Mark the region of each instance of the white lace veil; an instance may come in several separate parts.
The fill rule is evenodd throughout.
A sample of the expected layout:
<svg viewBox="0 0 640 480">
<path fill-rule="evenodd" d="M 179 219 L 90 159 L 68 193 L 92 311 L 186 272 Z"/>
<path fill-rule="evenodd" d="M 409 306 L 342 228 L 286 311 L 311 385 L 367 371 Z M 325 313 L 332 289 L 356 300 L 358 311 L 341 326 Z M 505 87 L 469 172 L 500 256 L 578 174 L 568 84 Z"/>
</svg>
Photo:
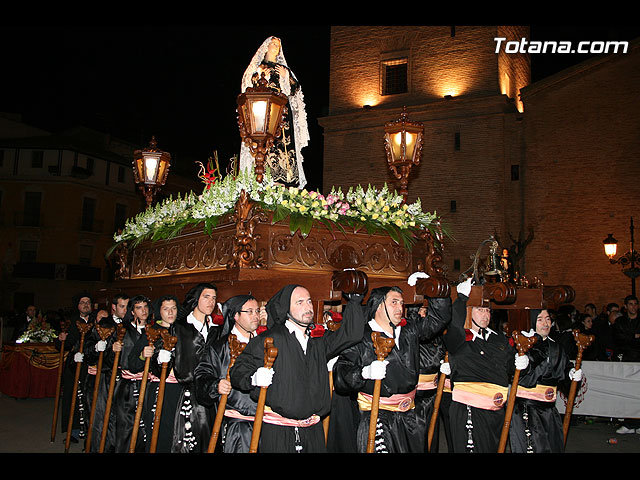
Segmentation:
<svg viewBox="0 0 640 480">
<path fill-rule="evenodd" d="M 309 136 L 304 99 L 301 86 L 298 88 L 295 94 L 291 97 L 290 86 L 289 82 L 282 82 L 281 87 L 283 93 L 287 95 L 292 116 L 295 141 L 296 158 L 299 174 L 299 188 L 303 188 L 307 183 L 302 166 L 303 160 L 301 149 L 307 145 L 309 141 Z M 276 37 L 269 36 L 261 45 L 254 55 L 242 78 L 241 93 L 245 92 L 247 88 L 252 86 L 251 78 L 256 71 L 264 58 L 271 40 Z M 243 170 L 253 165 L 254 159 L 246 145 L 242 142 L 241 146 L 239 168 Z M 283 52 L 282 43 L 279 52 L 276 58 L 277 63 L 281 64 L 288 67 Z M 290 75 L 293 75 L 290 69 Z"/>
</svg>

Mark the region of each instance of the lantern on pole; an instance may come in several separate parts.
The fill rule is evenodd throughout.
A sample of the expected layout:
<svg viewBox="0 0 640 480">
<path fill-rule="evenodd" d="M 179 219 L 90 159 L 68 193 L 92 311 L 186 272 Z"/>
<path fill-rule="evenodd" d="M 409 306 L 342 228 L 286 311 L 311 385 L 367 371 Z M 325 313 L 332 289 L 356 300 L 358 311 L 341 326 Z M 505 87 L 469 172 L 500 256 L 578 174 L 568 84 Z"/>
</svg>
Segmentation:
<svg viewBox="0 0 640 480">
<path fill-rule="evenodd" d="M 148 208 L 151 205 L 154 195 L 165 184 L 170 166 L 171 157 L 169 153 L 158 149 L 155 137 L 153 135 L 148 148 L 134 151 L 133 170 L 135 182 L 144 195 L 146 202 Z"/>
<path fill-rule="evenodd" d="M 408 193 L 408 179 L 412 167 L 419 164 L 422 156 L 423 140 L 423 124 L 420 122 L 413 122 L 408 120 L 408 115 L 405 106 L 399 120 L 387 123 L 385 126 L 385 131 L 384 142 L 388 165 L 391 172 L 398 181 L 400 194 L 403 196 L 403 201 L 406 202 Z"/>
<path fill-rule="evenodd" d="M 262 182 L 264 171 L 264 165 L 266 152 L 273 144 L 274 140 L 280 136 L 286 112 L 288 99 L 286 95 L 272 90 L 267 86 L 267 81 L 263 73 L 256 87 L 250 87 L 237 97 L 238 111 L 238 124 L 242 140 L 249 149 L 255 160 L 255 171 L 258 182 Z"/>
<path fill-rule="evenodd" d="M 630 249 L 626 252 L 620 255 L 620 257 L 616 259 L 615 257 L 617 253 L 617 241 L 610 233 L 603 241 L 605 253 L 609 259 L 611 264 L 620 264 L 623 268 L 623 273 L 631 280 L 631 294 L 635 296 L 636 294 L 636 278 L 640 276 L 640 269 L 638 266 L 640 263 L 640 252 L 636 251 L 634 245 L 634 229 L 633 216 L 630 219 Z"/>
</svg>

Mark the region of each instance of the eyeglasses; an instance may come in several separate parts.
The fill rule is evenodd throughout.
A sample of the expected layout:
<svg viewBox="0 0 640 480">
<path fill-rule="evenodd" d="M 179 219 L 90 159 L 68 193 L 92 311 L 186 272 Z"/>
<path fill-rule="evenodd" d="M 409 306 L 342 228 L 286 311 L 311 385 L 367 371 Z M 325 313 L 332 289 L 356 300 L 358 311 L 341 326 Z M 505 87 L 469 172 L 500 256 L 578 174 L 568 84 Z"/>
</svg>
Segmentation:
<svg viewBox="0 0 640 480">
<path fill-rule="evenodd" d="M 238 312 L 246 313 L 251 316 L 255 315 L 259 315 L 260 311 L 259 309 L 249 309 L 247 310 L 241 310 Z"/>
</svg>

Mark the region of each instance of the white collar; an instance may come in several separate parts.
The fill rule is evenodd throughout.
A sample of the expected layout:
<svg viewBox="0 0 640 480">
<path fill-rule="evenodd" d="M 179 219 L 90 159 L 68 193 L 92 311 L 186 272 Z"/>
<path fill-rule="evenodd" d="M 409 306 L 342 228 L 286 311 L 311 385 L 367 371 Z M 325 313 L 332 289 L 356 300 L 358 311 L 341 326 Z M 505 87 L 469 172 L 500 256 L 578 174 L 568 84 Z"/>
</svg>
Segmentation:
<svg viewBox="0 0 640 480">
<path fill-rule="evenodd" d="M 374 320 L 376 319 L 371 319 L 368 323 L 372 331 L 376 331 L 388 335 L 388 333 Z M 394 339 L 399 337 L 401 330 L 401 326 L 399 325 L 395 327 L 394 332 Z M 396 340 L 396 347 L 399 348 L 398 342 Z"/>
<path fill-rule="evenodd" d="M 195 329 L 204 337 L 205 341 L 206 341 L 208 333 L 208 329 L 203 327 L 205 327 L 205 323 L 204 323 L 197 319 L 195 315 L 194 315 L 192 311 L 187 317 L 186 321 L 194 326 Z M 205 319 L 207 318 L 206 316 Z"/>
<path fill-rule="evenodd" d="M 287 319 L 284 324 L 290 333 L 294 333 L 304 352 L 306 355 L 306 350 L 308 341 L 308 337 L 304 333 L 296 324 L 291 321 Z"/>
<path fill-rule="evenodd" d="M 231 333 L 235 335 L 240 342 L 247 344 L 251 338 L 246 336 L 245 332 L 244 332 L 239 329 L 238 329 L 236 325 L 233 326 Z"/>
<path fill-rule="evenodd" d="M 475 341 L 476 338 L 480 338 L 486 341 L 486 339 L 481 337 L 481 335 L 473 329 L 470 329 L 471 332 L 473 336 L 472 341 Z M 485 329 L 487 333 L 487 339 L 489 334 L 496 334 L 496 332 L 491 329 L 487 327 Z"/>
</svg>

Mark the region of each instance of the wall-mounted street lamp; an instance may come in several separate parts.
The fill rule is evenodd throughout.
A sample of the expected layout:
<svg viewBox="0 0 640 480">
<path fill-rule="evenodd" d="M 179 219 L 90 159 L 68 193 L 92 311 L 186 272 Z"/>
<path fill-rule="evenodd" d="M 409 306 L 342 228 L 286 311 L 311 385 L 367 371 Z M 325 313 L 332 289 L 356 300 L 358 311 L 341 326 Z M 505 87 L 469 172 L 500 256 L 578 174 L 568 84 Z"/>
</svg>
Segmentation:
<svg viewBox="0 0 640 480">
<path fill-rule="evenodd" d="M 281 134 L 284 118 L 286 114 L 287 96 L 281 93 L 272 91 L 267 85 L 267 81 L 263 73 L 256 87 L 250 87 L 237 97 L 238 111 L 238 123 L 242 140 L 249 149 L 255 160 L 255 170 L 257 181 L 262 182 L 264 171 L 265 154 L 277 137 Z"/>
<path fill-rule="evenodd" d="M 412 122 L 408 120 L 408 115 L 405 106 L 399 120 L 387 123 L 385 126 L 384 144 L 389 168 L 394 176 L 399 182 L 399 192 L 403 197 L 405 203 L 408 195 L 408 179 L 412 167 L 419 164 L 422 156 L 423 140 L 423 124 L 420 122 Z"/>
<path fill-rule="evenodd" d="M 619 264 L 622 266 L 624 274 L 631 279 L 631 294 L 636 295 L 635 280 L 640 274 L 640 269 L 636 266 L 640 264 L 640 254 L 634 248 L 634 230 L 633 217 L 630 218 L 630 237 L 631 241 L 630 246 L 630 250 L 626 252 L 616 259 L 615 257 L 617 253 L 617 240 L 610 233 L 603 241 L 605 253 L 609 259 L 611 264 Z"/>
<path fill-rule="evenodd" d="M 134 180 L 145 197 L 147 208 L 151 205 L 154 195 L 164 186 L 168 173 L 170 167 L 171 157 L 169 153 L 158 149 L 155 137 L 153 135 L 149 145 L 146 149 L 134 151 L 133 170 L 134 176 Z"/>
</svg>

